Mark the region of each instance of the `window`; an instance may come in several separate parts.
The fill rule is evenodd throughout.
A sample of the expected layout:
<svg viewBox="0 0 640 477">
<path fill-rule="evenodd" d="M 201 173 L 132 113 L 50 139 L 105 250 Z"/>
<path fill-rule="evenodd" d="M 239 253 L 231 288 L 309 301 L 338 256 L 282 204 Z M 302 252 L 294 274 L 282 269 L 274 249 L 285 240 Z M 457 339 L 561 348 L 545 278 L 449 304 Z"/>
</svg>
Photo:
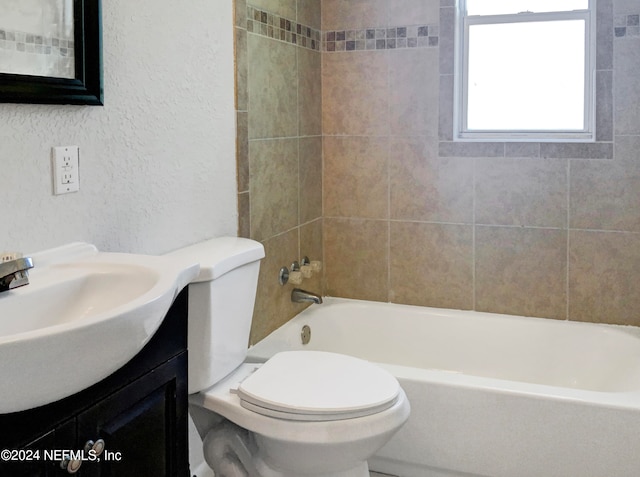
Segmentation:
<svg viewBox="0 0 640 477">
<path fill-rule="evenodd" d="M 594 141 L 595 27 L 593 23 L 594 0 L 459 0 L 455 79 L 456 97 L 455 140 L 525 141 Z"/>
</svg>

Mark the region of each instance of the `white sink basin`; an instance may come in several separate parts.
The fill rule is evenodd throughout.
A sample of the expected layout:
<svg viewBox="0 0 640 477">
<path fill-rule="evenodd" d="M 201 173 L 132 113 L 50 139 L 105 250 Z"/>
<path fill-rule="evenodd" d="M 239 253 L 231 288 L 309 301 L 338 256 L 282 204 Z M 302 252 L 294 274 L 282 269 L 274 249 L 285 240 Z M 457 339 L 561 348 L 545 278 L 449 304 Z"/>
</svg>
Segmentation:
<svg viewBox="0 0 640 477">
<path fill-rule="evenodd" d="M 93 245 L 78 243 L 31 255 L 35 266 L 29 273 L 30 285 L 0 293 L 0 374 L 3 384 L 0 388 L 0 414 L 24 410 L 59 400 L 97 383 L 121 367 L 140 351 L 158 328 L 175 297 L 198 274 L 199 264 L 187 264 L 165 257 L 98 252 Z"/>
</svg>

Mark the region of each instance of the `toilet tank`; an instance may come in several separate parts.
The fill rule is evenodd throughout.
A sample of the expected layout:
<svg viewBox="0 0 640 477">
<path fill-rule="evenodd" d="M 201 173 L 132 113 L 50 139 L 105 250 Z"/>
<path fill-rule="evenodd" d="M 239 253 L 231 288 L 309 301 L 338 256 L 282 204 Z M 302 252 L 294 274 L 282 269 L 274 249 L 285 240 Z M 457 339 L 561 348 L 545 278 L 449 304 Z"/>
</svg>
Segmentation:
<svg viewBox="0 0 640 477">
<path fill-rule="evenodd" d="M 263 245 L 253 240 L 234 237 L 221 237 L 195 244 L 167 254 L 181 260 L 200 263 L 200 275 L 189 284 L 188 341 L 188 353 L 189 393 L 193 393 L 206 389 L 216 383 L 232 371 L 244 361 L 247 352 L 258 279 L 260 261 L 265 255 Z"/>
</svg>

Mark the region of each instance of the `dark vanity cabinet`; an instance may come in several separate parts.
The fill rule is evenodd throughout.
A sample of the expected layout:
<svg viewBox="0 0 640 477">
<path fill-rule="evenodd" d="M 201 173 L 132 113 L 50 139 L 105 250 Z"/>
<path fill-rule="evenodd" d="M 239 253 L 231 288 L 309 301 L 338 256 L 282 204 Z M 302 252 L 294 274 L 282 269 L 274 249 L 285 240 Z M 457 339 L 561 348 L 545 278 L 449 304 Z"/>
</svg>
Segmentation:
<svg viewBox="0 0 640 477">
<path fill-rule="evenodd" d="M 61 468 L 61 461 L 68 459 L 68 467 L 80 465 L 75 475 L 83 477 L 189 477 L 187 422 L 187 289 L 177 297 L 163 322 L 150 341 L 129 363 L 104 380 L 81 392 L 57 402 L 34 409 L 0 416 L 0 451 L 6 449 L 14 455 L 4 454 L 0 464 L 0 477 L 58 477 L 70 474 L 69 470 Z M 82 366 L 82 356 L 78 356 L 78 366 Z"/>
</svg>

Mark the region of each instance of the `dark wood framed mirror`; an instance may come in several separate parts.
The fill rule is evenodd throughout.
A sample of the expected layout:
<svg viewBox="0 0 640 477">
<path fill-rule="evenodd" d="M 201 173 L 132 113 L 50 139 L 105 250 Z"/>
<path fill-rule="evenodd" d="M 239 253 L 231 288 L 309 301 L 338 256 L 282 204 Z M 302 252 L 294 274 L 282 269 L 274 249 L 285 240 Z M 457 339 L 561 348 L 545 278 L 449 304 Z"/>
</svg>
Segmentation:
<svg viewBox="0 0 640 477">
<path fill-rule="evenodd" d="M 31 10 L 18 12 L 7 1 L 4 24 L 0 21 L 0 40 L 4 40 L 0 54 L 0 102 L 42 104 L 104 105 L 102 61 L 101 0 L 33 0 Z M 15 11 L 15 25 L 6 25 Z M 30 32 L 28 27 L 42 31 Z M 39 15 L 47 18 L 34 18 Z"/>
</svg>

